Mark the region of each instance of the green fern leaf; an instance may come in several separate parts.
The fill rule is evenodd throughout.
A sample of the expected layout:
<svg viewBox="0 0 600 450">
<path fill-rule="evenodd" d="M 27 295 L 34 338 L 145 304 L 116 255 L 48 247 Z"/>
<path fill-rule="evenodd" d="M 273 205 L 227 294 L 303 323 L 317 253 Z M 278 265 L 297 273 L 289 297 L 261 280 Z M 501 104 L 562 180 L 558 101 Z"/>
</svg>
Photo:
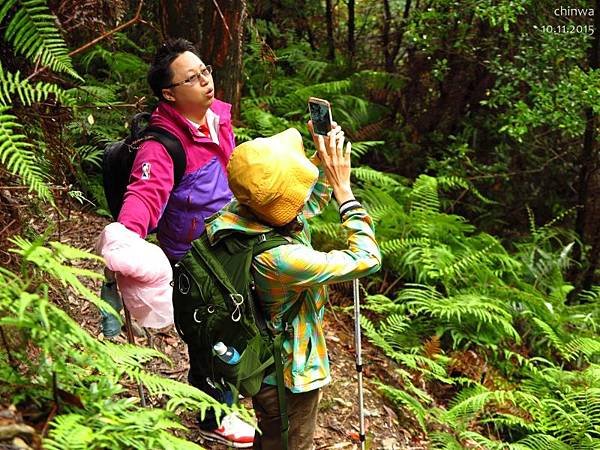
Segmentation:
<svg viewBox="0 0 600 450">
<path fill-rule="evenodd" d="M 430 436 L 433 446 L 430 448 L 438 450 L 464 450 L 468 447 L 465 447 L 458 441 L 456 437 L 451 434 L 447 432 L 441 432 L 437 431 L 430 434 Z"/>
<path fill-rule="evenodd" d="M 382 172 L 371 168 L 367 166 L 363 166 L 361 167 L 356 167 L 352 168 L 352 175 L 361 180 L 369 182 L 381 187 L 397 187 L 404 188 L 404 185 L 397 179 L 395 175 Z"/>
<path fill-rule="evenodd" d="M 32 145 L 25 141 L 26 136 L 17 133 L 21 126 L 16 120 L 16 117 L 7 113 L 9 108 L 4 106 L 0 106 L 0 164 L 4 165 L 8 171 L 20 177 L 23 183 L 29 186 L 30 190 L 34 192 L 42 199 L 54 203 L 53 197 L 46 180 L 45 175 L 41 170 L 32 149 Z"/>
<path fill-rule="evenodd" d="M 20 7 L 6 29 L 5 39 L 14 45 L 15 51 L 22 54 L 33 63 L 48 67 L 55 72 L 65 72 L 76 78 L 82 80 L 72 66 L 71 59 L 68 54 L 67 47 L 56 25 L 56 17 L 51 14 L 44 0 L 19 0 Z"/>
<path fill-rule="evenodd" d="M 16 2 L 16 0 L 4 0 L 2 7 L 0 9 L 0 21 L 1 23 L 4 19 L 8 11 L 13 7 Z"/>
<path fill-rule="evenodd" d="M 50 95 L 54 95 L 63 105 L 68 106 L 74 105 L 74 99 L 65 91 L 56 85 L 50 83 L 40 82 L 33 84 L 26 80 L 22 80 L 18 71 L 14 74 L 9 72 L 5 72 L 0 63 L 0 105 L 9 106 L 12 104 L 12 97 L 16 94 L 23 105 L 27 106 L 47 99 Z"/>
<path fill-rule="evenodd" d="M 94 430 L 86 425 L 86 417 L 78 414 L 65 414 L 56 417 L 48 439 L 44 441 L 44 448 L 51 450 L 85 450 L 89 448 L 89 444 L 94 441 Z"/>
<path fill-rule="evenodd" d="M 356 158 L 360 158 L 369 152 L 382 146 L 385 145 L 385 141 L 364 141 L 360 142 L 353 142 L 351 148 L 352 156 Z"/>
<path fill-rule="evenodd" d="M 558 439 L 550 435 L 544 434 L 532 434 L 523 439 L 519 440 L 516 444 L 522 446 L 527 449 L 534 450 L 572 450 L 572 447 L 562 442 Z"/>
<path fill-rule="evenodd" d="M 412 201 L 411 210 L 427 214 L 432 214 L 440 212 L 440 203 L 438 195 L 437 182 L 436 178 L 425 175 L 420 175 L 415 182 L 411 194 Z"/>
<path fill-rule="evenodd" d="M 387 397 L 399 406 L 402 406 L 412 413 L 424 432 L 427 432 L 427 427 L 426 420 L 429 415 L 428 410 L 423 406 L 419 400 L 403 390 L 391 387 L 381 383 L 376 383 L 380 391 Z"/>
</svg>

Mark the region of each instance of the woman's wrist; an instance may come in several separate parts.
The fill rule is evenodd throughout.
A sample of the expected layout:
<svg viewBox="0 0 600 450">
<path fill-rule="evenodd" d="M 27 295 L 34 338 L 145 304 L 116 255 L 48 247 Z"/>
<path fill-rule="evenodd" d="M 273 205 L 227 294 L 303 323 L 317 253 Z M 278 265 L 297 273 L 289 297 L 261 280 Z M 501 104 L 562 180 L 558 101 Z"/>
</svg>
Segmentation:
<svg viewBox="0 0 600 450">
<path fill-rule="evenodd" d="M 338 204 L 341 205 L 346 202 L 352 200 L 356 199 L 355 198 L 350 188 L 338 188 L 334 187 L 333 190 L 333 194 Z"/>
</svg>

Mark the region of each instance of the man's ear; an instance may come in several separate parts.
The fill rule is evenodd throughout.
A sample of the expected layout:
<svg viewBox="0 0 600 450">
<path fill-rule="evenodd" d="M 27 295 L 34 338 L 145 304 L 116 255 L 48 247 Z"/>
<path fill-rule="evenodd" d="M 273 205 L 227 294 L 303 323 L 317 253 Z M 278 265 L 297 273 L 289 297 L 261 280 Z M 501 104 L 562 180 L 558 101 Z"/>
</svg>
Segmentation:
<svg viewBox="0 0 600 450">
<path fill-rule="evenodd" d="M 172 89 L 164 88 L 166 89 L 162 89 L 162 94 L 165 99 L 169 101 L 175 101 L 175 98 L 171 90 Z"/>
</svg>

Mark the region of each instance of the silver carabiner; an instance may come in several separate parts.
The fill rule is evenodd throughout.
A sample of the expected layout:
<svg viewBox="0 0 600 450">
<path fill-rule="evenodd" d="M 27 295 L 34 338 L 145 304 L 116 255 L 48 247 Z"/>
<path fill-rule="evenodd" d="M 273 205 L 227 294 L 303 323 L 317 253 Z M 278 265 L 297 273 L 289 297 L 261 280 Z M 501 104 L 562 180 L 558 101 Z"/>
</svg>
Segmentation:
<svg viewBox="0 0 600 450">
<path fill-rule="evenodd" d="M 244 297 L 240 294 L 230 294 L 230 297 L 234 304 L 235 304 L 235 308 L 231 315 L 231 317 L 232 321 L 237 322 L 241 320 L 241 311 L 240 307 L 244 302 Z"/>
<path fill-rule="evenodd" d="M 180 273 L 178 283 L 180 292 L 185 295 L 189 293 L 191 286 L 190 280 L 189 279 L 185 273 Z"/>
</svg>

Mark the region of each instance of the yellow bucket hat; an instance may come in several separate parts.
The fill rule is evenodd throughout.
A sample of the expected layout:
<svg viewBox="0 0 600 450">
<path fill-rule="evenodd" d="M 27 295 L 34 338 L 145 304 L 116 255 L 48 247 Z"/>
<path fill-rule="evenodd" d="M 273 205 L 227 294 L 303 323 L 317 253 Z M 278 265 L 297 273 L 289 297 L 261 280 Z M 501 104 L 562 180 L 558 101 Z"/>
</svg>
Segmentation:
<svg viewBox="0 0 600 450">
<path fill-rule="evenodd" d="M 227 167 L 230 188 L 240 204 L 245 205 L 260 219 L 273 226 L 281 226 L 290 222 L 297 216 L 308 199 L 318 177 L 318 168 L 305 156 L 301 134 L 294 128 L 290 128 L 282 132 L 267 138 L 258 138 L 238 145 L 234 150 Z"/>
</svg>

